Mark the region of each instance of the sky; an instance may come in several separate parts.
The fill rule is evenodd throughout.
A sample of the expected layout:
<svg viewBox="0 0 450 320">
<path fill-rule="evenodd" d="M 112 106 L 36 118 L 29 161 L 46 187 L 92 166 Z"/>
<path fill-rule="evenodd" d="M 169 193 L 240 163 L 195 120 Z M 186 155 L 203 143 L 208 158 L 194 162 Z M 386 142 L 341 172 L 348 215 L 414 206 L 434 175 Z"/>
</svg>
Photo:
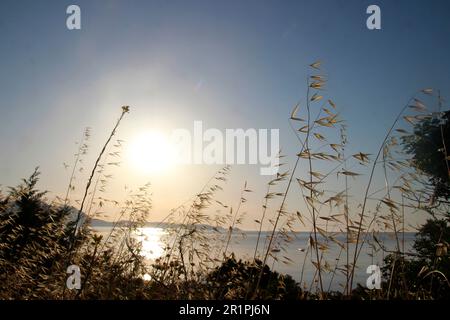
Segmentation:
<svg viewBox="0 0 450 320">
<path fill-rule="evenodd" d="M 448 1 L 365 1 L 359 0 L 321 1 L 7 1 L 0 1 L 0 184 L 5 187 L 15 185 L 39 166 L 41 173 L 40 187 L 49 191 L 48 197 L 64 194 L 71 174 L 62 163 L 72 164 L 76 146 L 85 127 L 93 128 L 84 170 L 89 170 L 120 113 L 120 106 L 129 105 L 131 109 L 120 126 L 116 136 L 131 145 L 139 134 L 153 130 L 166 134 L 177 128 L 192 130 L 194 120 L 200 120 L 207 128 L 276 128 L 280 130 L 280 145 L 286 157 L 287 167 L 291 166 L 299 149 L 298 141 L 287 123 L 294 105 L 305 98 L 308 65 L 319 59 L 328 80 L 326 93 L 337 105 L 347 124 L 350 150 L 375 153 L 395 116 L 413 94 L 423 88 L 439 88 L 444 97 L 450 97 L 450 25 Z M 172 209 L 192 197 L 221 166 L 215 165 L 197 165 L 175 166 L 163 172 L 145 172 L 135 166 L 126 149 L 109 188 L 109 196 L 118 200 L 124 196 L 124 185 L 135 187 L 151 181 L 154 206 L 150 220 L 159 221 Z M 235 207 L 245 180 L 252 191 L 245 208 L 249 213 L 243 228 L 256 228 L 254 221 L 260 215 L 262 199 L 269 177 L 258 175 L 259 167 L 254 165 L 233 166 L 225 190 L 218 198 Z M 81 9 L 81 30 L 68 30 L 66 7 L 76 3 Z M 381 8 L 381 30 L 368 30 L 366 8 L 373 3 Z M 72 197 L 79 198 L 85 176 L 80 174 Z M 411 215 L 412 225 L 425 218 Z M 290 202 L 295 208 L 295 194 Z"/>
</svg>

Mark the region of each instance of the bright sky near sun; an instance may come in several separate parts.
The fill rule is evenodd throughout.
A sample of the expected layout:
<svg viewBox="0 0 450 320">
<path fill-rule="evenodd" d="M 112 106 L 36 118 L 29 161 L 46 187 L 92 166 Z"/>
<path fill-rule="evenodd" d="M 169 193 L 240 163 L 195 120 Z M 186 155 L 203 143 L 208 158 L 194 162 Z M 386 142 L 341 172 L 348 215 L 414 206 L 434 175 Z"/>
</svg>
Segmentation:
<svg viewBox="0 0 450 320">
<path fill-rule="evenodd" d="M 394 117 L 414 92 L 427 87 L 440 88 L 444 97 L 450 98 L 450 1 L 364 1 L 358 0 L 320 1 L 18 1 L 2 0 L 0 8 L 0 185 L 13 186 L 39 166 L 42 173 L 40 186 L 50 191 L 49 197 L 65 193 L 70 173 L 62 164 L 71 164 L 84 128 L 92 127 L 92 134 L 84 170 L 88 172 L 120 113 L 120 105 L 132 107 L 119 128 L 116 138 L 126 141 L 119 168 L 112 170 L 114 179 L 109 189 L 109 198 L 122 198 L 124 186 L 135 187 L 151 181 L 154 205 L 151 220 L 160 221 L 169 211 L 195 195 L 221 165 L 175 165 L 168 137 L 171 131 L 178 128 L 192 130 L 194 121 L 199 119 L 207 127 L 223 130 L 227 128 L 280 128 L 280 147 L 291 165 L 300 146 L 287 122 L 293 106 L 305 96 L 305 81 L 309 64 L 320 59 L 328 79 L 326 94 L 333 98 L 347 122 L 350 145 L 353 150 L 375 153 Z M 257 227 L 253 221 L 259 215 L 267 177 L 259 175 L 259 167 L 254 165 L 234 166 L 225 190 L 218 198 L 235 207 L 245 180 L 252 191 L 245 208 L 249 216 L 243 227 L 249 229 Z M 82 30 L 67 30 L 66 25 L 66 7 L 76 3 L 81 9 Z M 377 4 L 381 8 L 382 30 L 367 30 L 367 6 Z M 80 192 L 84 176 L 80 174 L 76 196 Z"/>
</svg>

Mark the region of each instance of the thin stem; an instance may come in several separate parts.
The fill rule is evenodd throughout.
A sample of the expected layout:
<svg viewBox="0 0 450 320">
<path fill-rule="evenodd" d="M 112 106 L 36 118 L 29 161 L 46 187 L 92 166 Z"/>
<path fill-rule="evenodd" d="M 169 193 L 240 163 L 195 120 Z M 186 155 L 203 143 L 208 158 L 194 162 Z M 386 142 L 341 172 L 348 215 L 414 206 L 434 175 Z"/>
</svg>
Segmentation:
<svg viewBox="0 0 450 320">
<path fill-rule="evenodd" d="M 357 260 L 358 258 L 358 248 L 361 231 L 366 208 L 368 195 L 372 182 L 374 175 L 376 165 L 379 158 L 387 140 L 399 120 L 401 116 L 408 107 L 413 99 L 415 95 L 410 98 L 405 106 L 401 110 L 395 119 L 393 123 L 387 133 L 378 151 L 371 170 L 368 183 L 366 187 L 360 216 L 359 225 L 355 246 L 355 250 L 354 254 L 351 274 L 350 281 L 350 286 L 349 290 L 351 291 L 353 287 L 354 274 Z"/>
<path fill-rule="evenodd" d="M 75 175 L 75 171 L 77 167 L 79 161 L 82 154 L 85 142 L 87 140 L 88 134 L 88 128 L 85 128 L 84 132 L 83 133 L 82 138 L 80 141 L 80 143 L 76 156 L 69 181 L 69 182 L 64 200 L 64 204 L 67 204 L 70 191 L 72 187 L 73 180 Z"/>
<path fill-rule="evenodd" d="M 310 134 L 311 130 L 309 129 L 311 124 L 311 113 L 310 109 L 309 88 L 310 88 L 309 83 L 309 77 L 308 75 L 307 84 L 308 87 L 307 92 L 307 118 L 308 132 L 306 136 L 305 143 L 306 148 L 308 156 L 309 174 L 311 186 L 313 182 L 311 171 L 313 173 L 312 165 L 312 161 L 311 152 L 309 148 L 309 142 Z M 319 254 L 319 249 L 317 245 L 318 241 L 317 240 L 317 236 L 316 213 L 315 205 L 311 205 L 312 209 L 312 217 L 314 240 L 315 243 L 314 248 L 316 256 L 318 274 L 321 296 L 322 296 L 324 292 L 323 289 L 323 285 L 321 272 L 321 268 Z M 310 197 L 312 201 L 314 196 L 312 188 L 310 191 Z"/>
<path fill-rule="evenodd" d="M 263 221 L 264 221 L 267 209 L 268 201 L 268 195 L 270 191 L 270 183 L 267 187 L 267 190 L 264 204 L 263 205 L 263 211 L 259 227 L 258 233 L 257 240 L 255 248 L 254 257 L 254 263 L 256 260 L 257 252 L 259 244 L 261 234 L 262 230 Z"/>
<path fill-rule="evenodd" d="M 235 213 L 233 219 L 231 226 L 229 228 L 229 232 L 227 242 L 223 254 L 225 260 L 226 258 L 226 254 L 228 249 L 232 234 L 236 221 L 238 215 L 242 204 L 244 202 L 243 195 L 246 189 L 247 183 L 246 181 L 244 187 L 244 188 L 241 192 L 240 196 L 240 200 L 239 202 Z"/>
</svg>

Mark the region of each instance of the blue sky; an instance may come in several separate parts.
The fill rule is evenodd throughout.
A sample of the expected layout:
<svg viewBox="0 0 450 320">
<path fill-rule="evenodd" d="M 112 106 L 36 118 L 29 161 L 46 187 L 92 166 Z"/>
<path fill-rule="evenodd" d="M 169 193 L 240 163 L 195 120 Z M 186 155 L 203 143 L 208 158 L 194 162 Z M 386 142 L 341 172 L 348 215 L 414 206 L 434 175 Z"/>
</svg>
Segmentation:
<svg viewBox="0 0 450 320">
<path fill-rule="evenodd" d="M 292 158 L 299 147 L 287 123 L 290 112 L 298 100 L 304 99 L 307 67 L 312 61 L 321 60 L 329 80 L 326 92 L 338 105 L 349 126 L 349 137 L 353 149 L 374 153 L 394 117 L 414 92 L 425 87 L 440 88 L 444 97 L 450 97 L 450 18 L 450 3 L 446 1 L 219 1 L 0 1 L 0 150 L 0 184 L 13 185 L 39 165 L 42 171 L 42 185 L 56 194 L 64 190 L 68 178 L 61 163 L 71 161 L 76 142 L 85 126 L 93 127 L 92 149 L 94 155 L 118 115 L 118 107 L 124 104 L 132 105 L 132 112 L 121 128 L 121 137 L 131 140 L 135 132 L 149 128 L 168 130 L 176 128 L 191 128 L 193 120 L 202 120 L 208 127 L 227 128 L 280 128 L 282 149 Z M 193 193 L 217 168 L 195 168 L 177 170 L 186 182 L 174 188 L 175 174 L 164 177 L 144 177 L 138 173 L 126 172 L 127 178 L 119 178 L 118 183 L 138 184 L 146 179 L 154 182 L 155 198 L 164 194 L 164 203 L 155 203 L 156 211 L 165 212 Z M 237 168 L 228 199 L 236 199 L 237 187 L 247 180 L 257 190 L 262 190 L 263 179 L 255 174 L 256 168 L 244 166 Z M 75 3 L 81 7 L 82 30 L 69 31 L 66 27 L 66 7 Z M 369 31 L 366 27 L 366 7 L 375 3 L 381 7 L 382 30 Z M 256 193 L 255 200 L 258 207 L 261 194 Z"/>
</svg>

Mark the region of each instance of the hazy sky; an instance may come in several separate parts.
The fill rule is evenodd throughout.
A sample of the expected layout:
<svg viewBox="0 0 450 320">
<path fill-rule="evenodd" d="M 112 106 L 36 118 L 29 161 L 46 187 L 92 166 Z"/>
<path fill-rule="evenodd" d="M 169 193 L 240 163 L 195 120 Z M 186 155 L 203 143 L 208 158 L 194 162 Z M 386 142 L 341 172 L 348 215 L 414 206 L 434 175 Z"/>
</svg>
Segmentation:
<svg viewBox="0 0 450 320">
<path fill-rule="evenodd" d="M 120 127 L 117 137 L 130 142 L 140 133 L 151 129 L 167 132 L 177 128 L 192 129 L 194 120 L 202 120 L 205 126 L 217 128 L 279 128 L 282 148 L 291 164 L 300 147 L 288 124 L 289 115 L 296 102 L 305 98 L 305 81 L 310 63 L 320 59 L 329 78 L 326 94 L 335 101 L 348 124 L 351 149 L 374 153 L 395 116 L 413 93 L 424 87 L 440 88 L 444 97 L 450 98 L 450 1 L 440 1 L 229 1 L 0 1 L 0 183 L 4 186 L 16 185 L 20 178 L 28 176 L 37 165 L 42 171 L 41 187 L 50 191 L 49 197 L 64 193 L 70 173 L 64 169 L 63 162 L 72 164 L 76 146 L 85 126 L 92 127 L 89 155 L 85 160 L 88 169 L 119 114 L 121 105 L 131 105 L 131 111 Z M 162 174 L 146 174 L 133 167 L 124 155 L 121 168 L 113 172 L 115 178 L 110 187 L 110 198 L 121 198 L 124 184 L 134 187 L 149 181 L 153 184 L 154 206 L 151 220 L 158 220 L 198 191 L 219 166 L 178 166 Z M 259 166 L 236 166 L 233 170 L 226 188 L 219 198 L 234 206 L 239 199 L 239 189 L 246 179 L 253 192 L 245 209 L 250 213 L 244 228 L 255 228 L 253 221 L 259 215 L 265 183 L 270 178 L 258 176 Z M 66 25 L 66 7 L 75 3 L 81 7 L 82 30 L 67 30 Z M 381 30 L 368 30 L 366 8 L 373 3 L 381 7 Z M 80 190 L 84 179 L 79 176 Z"/>
</svg>

